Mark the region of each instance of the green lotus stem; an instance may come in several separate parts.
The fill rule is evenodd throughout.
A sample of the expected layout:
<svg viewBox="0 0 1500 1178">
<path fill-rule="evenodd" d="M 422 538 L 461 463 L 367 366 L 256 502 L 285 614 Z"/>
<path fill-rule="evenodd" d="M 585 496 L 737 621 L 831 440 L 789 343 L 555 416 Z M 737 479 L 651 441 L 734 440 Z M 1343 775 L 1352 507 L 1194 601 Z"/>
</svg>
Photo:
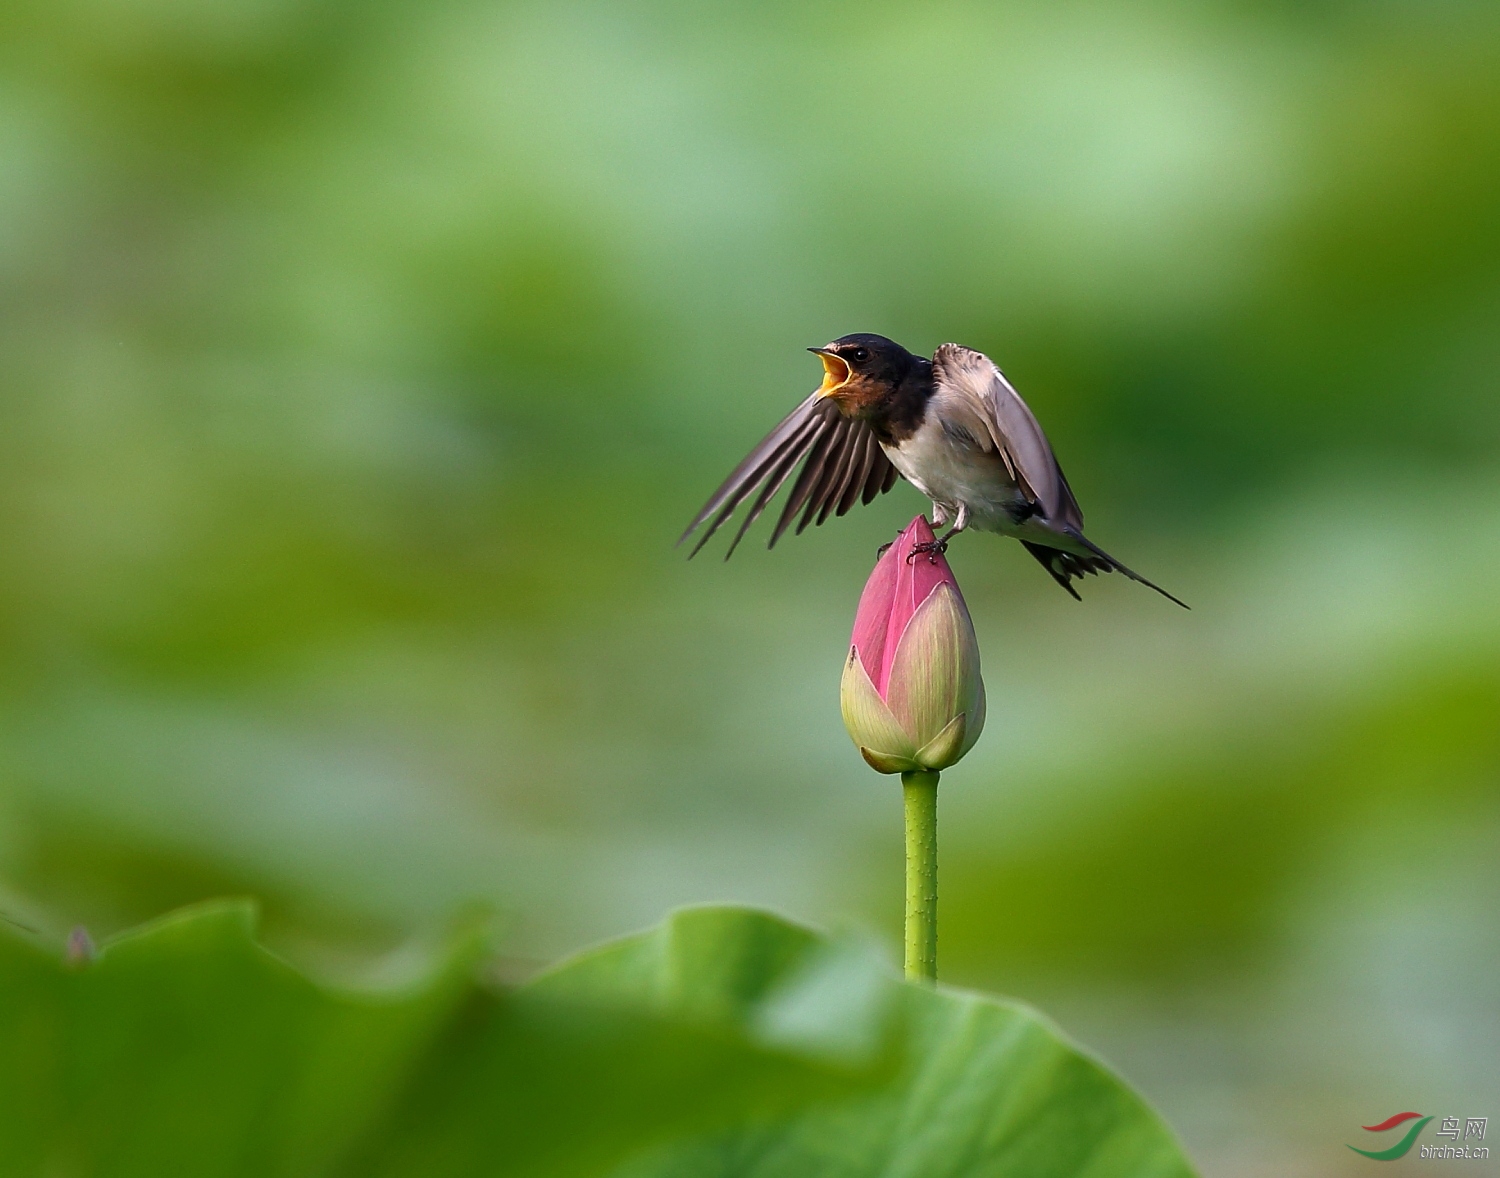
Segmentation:
<svg viewBox="0 0 1500 1178">
<path fill-rule="evenodd" d="M 906 872 L 905 939 L 905 975 L 908 980 L 931 984 L 936 983 L 937 919 L 937 791 L 940 774 L 935 771 L 910 771 L 902 773 L 905 822 Z"/>
</svg>

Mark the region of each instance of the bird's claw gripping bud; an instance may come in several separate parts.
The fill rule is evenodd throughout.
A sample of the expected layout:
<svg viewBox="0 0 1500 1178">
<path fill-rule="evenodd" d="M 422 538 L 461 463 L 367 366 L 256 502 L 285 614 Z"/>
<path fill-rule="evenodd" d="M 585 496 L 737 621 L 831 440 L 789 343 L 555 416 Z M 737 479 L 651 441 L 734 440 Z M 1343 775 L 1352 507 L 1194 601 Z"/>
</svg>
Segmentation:
<svg viewBox="0 0 1500 1178">
<path fill-rule="evenodd" d="M 840 691 L 844 722 L 865 760 L 882 773 L 943 769 L 957 762 L 978 738 L 986 716 L 977 642 L 961 593 L 927 521 L 919 516 L 881 557 L 862 594 Z M 928 561 L 915 561 L 918 552 L 928 555 Z"/>
</svg>

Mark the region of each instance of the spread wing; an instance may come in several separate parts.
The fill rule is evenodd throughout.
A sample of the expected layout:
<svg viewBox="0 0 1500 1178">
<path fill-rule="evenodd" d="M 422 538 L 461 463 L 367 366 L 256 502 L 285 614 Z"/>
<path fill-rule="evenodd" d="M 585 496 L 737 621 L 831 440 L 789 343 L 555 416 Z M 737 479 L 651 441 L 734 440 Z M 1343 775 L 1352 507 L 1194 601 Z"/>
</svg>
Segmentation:
<svg viewBox="0 0 1500 1178">
<path fill-rule="evenodd" d="M 842 516 L 858 501 L 867 504 L 894 485 L 898 476 L 867 423 L 844 417 L 832 402 L 814 395 L 808 397 L 750 452 L 708 501 L 679 539 L 679 545 L 708 521 L 689 557 L 696 554 L 742 503 L 754 496 L 726 554 L 726 560 L 799 463 L 803 463 L 767 546 L 772 547 L 801 510 L 802 515 L 795 532 L 800 533 L 811 523 L 821 525 L 831 513 Z"/>
<path fill-rule="evenodd" d="M 987 449 L 993 446 L 1024 493 L 1028 495 L 1046 521 L 1056 528 L 1082 531 L 1083 515 L 1041 427 L 1023 400 L 988 356 L 953 343 L 940 345 L 933 357 L 936 396 L 943 399 L 946 416 L 961 423 Z"/>
<path fill-rule="evenodd" d="M 980 353 L 952 343 L 942 345 L 933 356 L 935 397 L 942 400 L 943 416 L 987 448 L 996 451 L 1014 480 L 1035 506 L 1039 522 L 1058 533 L 1059 545 L 1024 539 L 1023 545 L 1064 589 L 1078 598 L 1070 580 L 1099 572 L 1117 572 L 1147 586 L 1187 609 L 1186 603 L 1132 570 L 1082 536 L 1083 515 L 1042 429 L 1028 407 L 993 362 Z"/>
</svg>

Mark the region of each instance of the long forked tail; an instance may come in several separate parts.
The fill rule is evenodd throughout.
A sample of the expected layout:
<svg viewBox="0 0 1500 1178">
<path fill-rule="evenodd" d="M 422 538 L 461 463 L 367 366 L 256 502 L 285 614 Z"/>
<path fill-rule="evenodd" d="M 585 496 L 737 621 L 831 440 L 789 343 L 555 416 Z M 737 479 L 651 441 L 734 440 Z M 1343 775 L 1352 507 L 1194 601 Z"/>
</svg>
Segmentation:
<svg viewBox="0 0 1500 1178">
<path fill-rule="evenodd" d="M 1074 529 L 1069 528 L 1065 531 L 1070 538 L 1088 550 L 1088 554 L 1077 554 L 1027 541 L 1022 541 L 1023 546 L 1037 559 L 1058 584 L 1077 600 L 1082 599 L 1070 581 L 1102 572 L 1118 572 L 1129 578 L 1150 588 L 1186 610 L 1191 608 L 1185 602 L 1123 564 L 1095 545 Z"/>
</svg>

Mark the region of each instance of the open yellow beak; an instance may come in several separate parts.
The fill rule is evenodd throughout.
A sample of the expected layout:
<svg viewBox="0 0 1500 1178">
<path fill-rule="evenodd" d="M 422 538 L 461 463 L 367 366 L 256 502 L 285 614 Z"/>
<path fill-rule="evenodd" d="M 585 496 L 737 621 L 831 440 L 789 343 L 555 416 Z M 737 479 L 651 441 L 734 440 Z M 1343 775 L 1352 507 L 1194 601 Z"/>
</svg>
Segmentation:
<svg viewBox="0 0 1500 1178">
<path fill-rule="evenodd" d="M 818 355 L 822 361 L 826 373 L 817 394 L 820 398 L 830 396 L 847 382 L 851 374 L 850 366 L 837 354 L 828 349 L 815 347 L 807 349 Z"/>
</svg>

